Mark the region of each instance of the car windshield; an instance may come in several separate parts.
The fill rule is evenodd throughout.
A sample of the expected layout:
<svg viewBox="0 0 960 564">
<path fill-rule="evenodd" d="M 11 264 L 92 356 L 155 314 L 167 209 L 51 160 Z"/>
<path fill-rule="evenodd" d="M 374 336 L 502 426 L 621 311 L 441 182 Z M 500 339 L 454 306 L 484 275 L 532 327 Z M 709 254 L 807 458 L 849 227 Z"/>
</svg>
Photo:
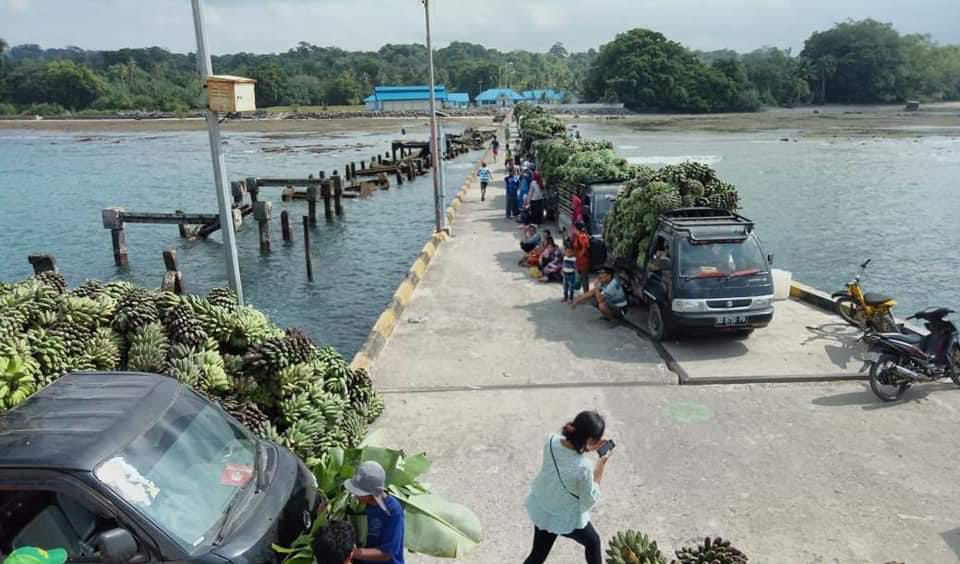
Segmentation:
<svg viewBox="0 0 960 564">
<path fill-rule="evenodd" d="M 714 277 L 727 278 L 741 276 L 749 276 L 767 271 L 767 265 L 759 246 L 753 237 L 749 237 L 743 241 L 694 243 L 688 240 L 681 240 L 680 257 L 680 272 L 682 276 L 689 278 L 710 278 Z"/>
<path fill-rule="evenodd" d="M 231 420 L 218 408 L 193 393 L 183 392 L 154 426 L 112 457 L 98 465 L 94 476 L 165 531 L 191 553 L 215 541 L 226 509 L 241 494 L 253 477 L 256 452 L 256 440 L 248 431 Z"/>
</svg>

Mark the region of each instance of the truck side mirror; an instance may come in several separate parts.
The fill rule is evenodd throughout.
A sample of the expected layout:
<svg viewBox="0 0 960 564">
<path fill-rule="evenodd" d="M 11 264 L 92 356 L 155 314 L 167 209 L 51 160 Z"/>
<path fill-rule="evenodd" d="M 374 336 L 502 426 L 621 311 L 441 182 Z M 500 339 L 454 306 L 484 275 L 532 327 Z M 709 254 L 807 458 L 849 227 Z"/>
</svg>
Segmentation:
<svg viewBox="0 0 960 564">
<path fill-rule="evenodd" d="M 118 528 L 106 531 L 100 534 L 96 545 L 103 561 L 107 564 L 126 564 L 137 555 L 138 551 L 137 543 L 131 533 L 124 529 Z"/>
<path fill-rule="evenodd" d="M 767 261 L 769 266 L 773 266 L 774 262 L 774 254 L 768 254 L 767 257 Z"/>
</svg>

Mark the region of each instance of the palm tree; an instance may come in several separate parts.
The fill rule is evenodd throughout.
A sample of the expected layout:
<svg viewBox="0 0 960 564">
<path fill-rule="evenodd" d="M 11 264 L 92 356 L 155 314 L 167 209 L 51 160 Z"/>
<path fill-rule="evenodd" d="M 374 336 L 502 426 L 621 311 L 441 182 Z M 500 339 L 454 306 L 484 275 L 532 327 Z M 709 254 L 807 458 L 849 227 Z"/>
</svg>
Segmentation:
<svg viewBox="0 0 960 564">
<path fill-rule="evenodd" d="M 5 39 L 0 38 L 0 76 L 4 75 L 5 66 L 5 62 L 4 57 L 8 49 L 9 45 Z"/>
</svg>

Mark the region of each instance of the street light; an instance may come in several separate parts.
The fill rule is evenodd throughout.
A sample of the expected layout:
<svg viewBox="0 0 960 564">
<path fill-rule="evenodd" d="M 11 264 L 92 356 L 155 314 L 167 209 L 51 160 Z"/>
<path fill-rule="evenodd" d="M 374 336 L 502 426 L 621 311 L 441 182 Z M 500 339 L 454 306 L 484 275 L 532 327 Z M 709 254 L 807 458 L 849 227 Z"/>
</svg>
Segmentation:
<svg viewBox="0 0 960 564">
<path fill-rule="evenodd" d="M 442 163 L 439 150 L 437 116 L 435 89 L 435 79 L 430 22 L 429 0 L 421 0 L 424 6 L 425 13 L 426 39 L 428 54 L 429 78 L 430 119 L 431 129 L 431 153 L 434 193 L 435 221 L 435 231 L 439 233 L 444 227 L 441 199 L 441 185 L 440 170 Z"/>
<path fill-rule="evenodd" d="M 499 76 L 499 88 L 504 88 L 504 70 L 508 68 L 513 66 L 514 64 L 513 62 L 509 62 L 503 65 L 498 68 Z"/>
</svg>

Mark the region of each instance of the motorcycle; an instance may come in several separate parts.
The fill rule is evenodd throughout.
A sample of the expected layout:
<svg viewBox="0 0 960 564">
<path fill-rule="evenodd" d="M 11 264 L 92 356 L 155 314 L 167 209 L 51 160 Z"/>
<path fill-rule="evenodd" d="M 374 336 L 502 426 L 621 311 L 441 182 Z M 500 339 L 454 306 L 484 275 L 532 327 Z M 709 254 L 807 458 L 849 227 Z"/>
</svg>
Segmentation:
<svg viewBox="0 0 960 564">
<path fill-rule="evenodd" d="M 887 402 L 899 400 L 913 383 L 934 381 L 947 377 L 960 387 L 960 347 L 957 327 L 945 317 L 954 310 L 940 307 L 923 310 L 906 319 L 922 319 L 929 332 L 926 336 L 901 332 L 893 333 L 865 333 L 859 340 L 870 345 L 869 352 L 864 355 L 864 360 L 871 365 L 869 377 L 871 390 L 882 400 Z"/>
<path fill-rule="evenodd" d="M 835 293 L 831 296 L 836 306 L 837 313 L 850 324 L 864 331 L 868 330 L 891 333 L 899 330 L 892 310 L 896 303 L 894 299 L 878 293 L 865 293 L 860 281 L 864 277 L 867 267 L 873 259 L 867 259 L 860 267 L 860 271 L 854 279 L 846 285 L 846 289 Z"/>
</svg>

